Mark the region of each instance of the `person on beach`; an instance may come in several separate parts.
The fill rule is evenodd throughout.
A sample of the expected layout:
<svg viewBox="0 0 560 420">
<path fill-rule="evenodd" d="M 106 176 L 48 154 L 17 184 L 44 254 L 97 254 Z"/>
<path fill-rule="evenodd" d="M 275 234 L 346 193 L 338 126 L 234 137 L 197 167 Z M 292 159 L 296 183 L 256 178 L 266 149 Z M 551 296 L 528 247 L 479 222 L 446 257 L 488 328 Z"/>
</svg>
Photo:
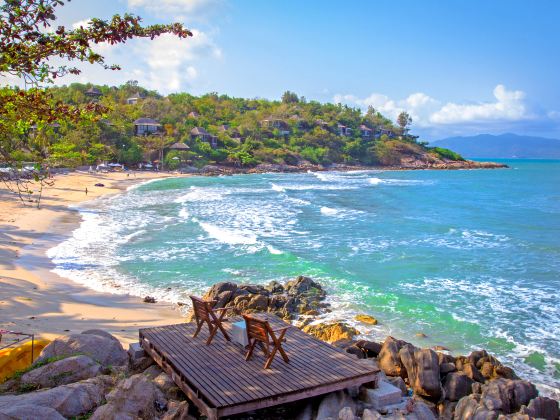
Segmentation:
<svg viewBox="0 0 560 420">
<path fill-rule="evenodd" d="M 87 186 L 85 189 L 85 194 L 87 197 L 88 191 Z"/>
</svg>

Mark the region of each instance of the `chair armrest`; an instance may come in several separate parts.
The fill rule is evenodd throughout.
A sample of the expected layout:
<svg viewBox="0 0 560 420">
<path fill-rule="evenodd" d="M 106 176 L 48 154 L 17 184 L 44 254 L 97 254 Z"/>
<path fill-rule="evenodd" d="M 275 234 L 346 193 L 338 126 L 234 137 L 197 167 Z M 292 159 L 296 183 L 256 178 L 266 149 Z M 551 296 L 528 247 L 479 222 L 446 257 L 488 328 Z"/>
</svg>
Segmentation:
<svg viewBox="0 0 560 420">
<path fill-rule="evenodd" d="M 276 332 L 280 332 L 292 328 L 292 326 L 289 326 L 280 328 L 276 329 L 271 330 L 276 333 Z"/>
</svg>

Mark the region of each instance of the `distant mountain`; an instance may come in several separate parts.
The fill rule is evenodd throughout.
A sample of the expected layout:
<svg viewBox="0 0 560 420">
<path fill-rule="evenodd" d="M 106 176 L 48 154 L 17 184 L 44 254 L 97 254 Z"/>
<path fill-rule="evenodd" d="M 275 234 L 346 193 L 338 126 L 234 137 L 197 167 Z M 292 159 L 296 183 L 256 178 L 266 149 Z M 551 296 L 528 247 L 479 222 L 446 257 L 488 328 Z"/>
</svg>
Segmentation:
<svg viewBox="0 0 560 420">
<path fill-rule="evenodd" d="M 547 138 L 528 136 L 524 136 L 508 133 L 507 134 L 497 135 L 483 134 L 475 136 L 465 137 L 451 137 L 433 142 L 429 145 L 447 148 L 452 150 L 467 158 L 539 158 L 560 159 L 560 140 Z"/>
</svg>

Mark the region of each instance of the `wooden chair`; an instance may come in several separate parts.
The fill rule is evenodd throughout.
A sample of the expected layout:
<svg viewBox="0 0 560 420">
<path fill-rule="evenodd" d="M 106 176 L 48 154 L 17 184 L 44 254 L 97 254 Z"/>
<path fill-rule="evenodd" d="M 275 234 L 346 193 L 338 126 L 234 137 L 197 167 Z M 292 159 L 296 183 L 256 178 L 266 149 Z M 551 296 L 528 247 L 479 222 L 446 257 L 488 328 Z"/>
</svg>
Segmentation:
<svg viewBox="0 0 560 420">
<path fill-rule="evenodd" d="M 222 322 L 227 321 L 224 317 L 228 308 L 221 308 L 215 309 L 212 307 L 216 304 L 216 300 L 212 301 L 204 300 L 196 296 L 190 296 L 193 304 L 193 309 L 195 316 L 195 320 L 198 328 L 192 338 L 196 338 L 205 322 L 208 326 L 210 334 L 205 344 L 209 346 L 219 329 L 222 333 L 227 341 L 231 341 L 229 336 L 223 327 Z"/>
<path fill-rule="evenodd" d="M 246 323 L 246 328 L 249 347 L 245 360 L 250 360 L 256 344 L 259 343 L 267 358 L 264 366 L 265 370 L 269 368 L 278 350 L 286 363 L 289 363 L 289 359 L 282 346 L 282 342 L 286 341 L 284 337 L 286 332 L 291 327 L 289 326 L 273 330 L 268 322 L 258 317 L 244 314 L 243 317 Z M 273 347 L 271 352 L 270 348 L 271 344 Z M 277 336 L 275 335 L 281 333 Z"/>
</svg>

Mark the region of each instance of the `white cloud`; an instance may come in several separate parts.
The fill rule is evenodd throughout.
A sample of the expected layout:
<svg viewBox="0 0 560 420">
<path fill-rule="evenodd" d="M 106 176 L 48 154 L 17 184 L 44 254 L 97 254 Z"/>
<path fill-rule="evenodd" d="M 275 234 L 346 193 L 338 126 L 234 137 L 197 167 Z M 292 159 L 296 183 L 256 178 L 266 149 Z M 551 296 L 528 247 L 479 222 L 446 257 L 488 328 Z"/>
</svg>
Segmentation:
<svg viewBox="0 0 560 420">
<path fill-rule="evenodd" d="M 141 84 L 145 84 L 150 88 L 166 93 L 177 91 L 186 85 L 190 85 L 198 76 L 198 72 L 192 63 L 208 57 L 219 59 L 222 54 L 220 50 L 206 33 L 193 29 L 193 37 L 181 39 L 169 34 L 165 34 L 153 40 L 145 39 L 139 41 L 135 46 L 136 56 L 145 66 L 145 71 L 138 69 L 134 72 Z"/>
<path fill-rule="evenodd" d="M 364 98 L 359 98 L 352 95 L 335 95 L 334 100 L 338 102 L 356 105 L 364 109 L 371 105 L 383 114 L 390 118 L 395 119 L 400 112 L 407 111 L 413 118 L 415 125 L 422 127 L 434 127 L 448 125 L 472 125 L 489 123 L 522 121 L 536 118 L 525 102 L 525 92 L 518 90 L 507 90 L 504 85 L 500 84 L 493 89 L 494 102 L 461 103 L 448 102 L 442 105 L 442 102 L 424 93 L 414 93 L 403 99 L 398 100 L 392 99 L 386 95 L 374 93 Z"/>
<path fill-rule="evenodd" d="M 85 19 L 72 23 L 71 25 L 73 29 L 77 29 L 81 27 L 86 28 L 90 25 L 90 19 L 88 18 L 89 19 Z"/>
<path fill-rule="evenodd" d="M 168 17 L 170 15 L 182 20 L 185 15 L 192 17 L 194 15 L 200 15 L 206 13 L 221 4 L 222 0 L 128 0 L 128 6 L 133 9 L 142 8 L 156 15 Z"/>
<path fill-rule="evenodd" d="M 491 121 L 516 121 L 525 119 L 529 119 L 533 116 L 528 112 L 527 107 L 524 101 L 525 97 L 525 93 L 521 91 L 508 91 L 504 85 L 499 84 L 494 89 L 493 94 L 496 100 L 495 102 L 468 104 L 447 103 L 439 110 L 430 116 L 430 122 L 437 124 L 452 124 L 476 122 Z"/>
</svg>

